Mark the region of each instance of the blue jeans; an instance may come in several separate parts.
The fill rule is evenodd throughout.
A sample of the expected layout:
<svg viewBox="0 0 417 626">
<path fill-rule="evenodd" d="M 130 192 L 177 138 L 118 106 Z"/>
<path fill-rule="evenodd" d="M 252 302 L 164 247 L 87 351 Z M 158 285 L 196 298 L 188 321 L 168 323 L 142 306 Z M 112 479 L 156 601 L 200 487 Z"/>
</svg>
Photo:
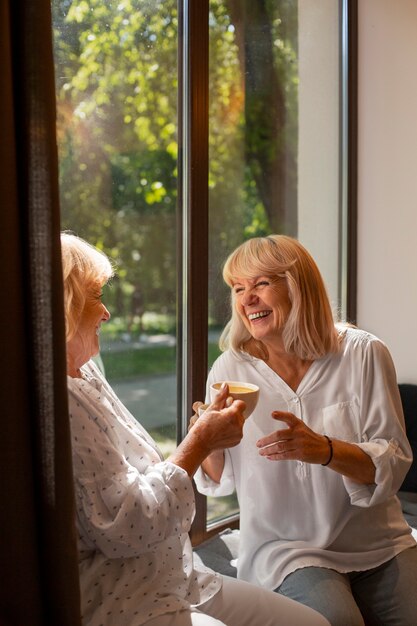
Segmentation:
<svg viewBox="0 0 417 626">
<path fill-rule="evenodd" d="M 319 567 L 307 567 L 297 570 L 286 577 L 280 587 L 275 591 L 313 608 L 324 615 L 330 622 L 332 626 L 375 626 L 417 626 L 417 546 L 405 550 L 395 557 L 382 565 L 366 571 L 342 574 L 330 569 Z"/>
</svg>

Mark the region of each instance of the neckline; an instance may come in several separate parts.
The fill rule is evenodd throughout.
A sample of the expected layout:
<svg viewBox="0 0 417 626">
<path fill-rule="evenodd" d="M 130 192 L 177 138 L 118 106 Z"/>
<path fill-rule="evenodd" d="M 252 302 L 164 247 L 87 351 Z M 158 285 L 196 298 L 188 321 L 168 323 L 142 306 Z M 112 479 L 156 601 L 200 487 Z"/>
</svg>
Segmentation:
<svg viewBox="0 0 417 626">
<path fill-rule="evenodd" d="M 312 385 L 316 381 L 322 367 L 329 357 L 329 353 L 323 357 L 314 360 L 305 373 L 296 389 L 297 390 L 292 389 L 284 379 L 262 359 L 255 357 L 253 357 L 256 367 L 263 369 L 262 374 L 267 376 L 272 383 L 278 380 L 280 384 L 284 387 L 291 396 L 299 396 L 304 392 L 306 388 Z"/>
</svg>

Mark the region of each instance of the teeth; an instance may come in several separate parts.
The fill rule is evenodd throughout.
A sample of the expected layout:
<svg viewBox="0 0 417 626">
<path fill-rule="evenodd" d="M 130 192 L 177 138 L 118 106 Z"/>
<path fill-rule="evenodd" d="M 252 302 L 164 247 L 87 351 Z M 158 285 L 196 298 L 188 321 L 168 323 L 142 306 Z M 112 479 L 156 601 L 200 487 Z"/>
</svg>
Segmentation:
<svg viewBox="0 0 417 626">
<path fill-rule="evenodd" d="M 96 329 L 96 335 L 99 335 L 100 333 L 100 329 L 98 326 Z"/>
<path fill-rule="evenodd" d="M 253 320 L 264 317 L 270 314 L 270 311 L 261 311 L 259 312 L 253 313 L 248 315 L 248 319 L 252 321 Z"/>
</svg>

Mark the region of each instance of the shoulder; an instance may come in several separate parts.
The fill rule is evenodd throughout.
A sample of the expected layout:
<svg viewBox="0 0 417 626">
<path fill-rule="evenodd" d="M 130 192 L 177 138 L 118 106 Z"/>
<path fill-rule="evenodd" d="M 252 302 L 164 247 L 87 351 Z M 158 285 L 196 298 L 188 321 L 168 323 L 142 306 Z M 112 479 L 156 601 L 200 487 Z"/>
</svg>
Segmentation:
<svg viewBox="0 0 417 626">
<path fill-rule="evenodd" d="M 255 360 L 252 356 L 244 352 L 228 349 L 217 358 L 210 369 L 209 376 L 209 380 L 218 379 L 226 377 L 230 379 L 235 375 L 234 372 L 241 372 Z"/>
<path fill-rule="evenodd" d="M 219 356 L 213 363 L 213 367 L 217 367 L 228 366 L 232 364 L 241 364 L 246 362 L 249 363 L 253 361 L 254 357 L 245 352 L 228 349 Z"/>
<path fill-rule="evenodd" d="M 86 364 L 81 367 L 82 371 L 86 373 L 89 376 L 101 381 L 101 382 L 105 381 L 105 377 L 102 370 L 101 369 L 96 362 L 92 359 L 90 359 Z"/>
<path fill-rule="evenodd" d="M 110 397 L 107 391 L 108 384 L 97 366 L 91 360 L 81 367 L 83 378 L 75 378 L 67 377 L 68 394 L 68 398 L 70 417 L 78 420 L 83 419 L 93 420 L 97 427 L 105 430 L 108 426 L 108 421 L 112 418 L 113 412 L 112 406 L 116 402 L 117 398 Z"/>
<path fill-rule="evenodd" d="M 375 335 L 365 330 L 353 327 L 338 327 L 342 335 L 342 349 L 344 354 L 358 355 L 362 355 L 363 358 L 374 356 L 389 356 L 389 351 L 385 343 Z"/>
</svg>

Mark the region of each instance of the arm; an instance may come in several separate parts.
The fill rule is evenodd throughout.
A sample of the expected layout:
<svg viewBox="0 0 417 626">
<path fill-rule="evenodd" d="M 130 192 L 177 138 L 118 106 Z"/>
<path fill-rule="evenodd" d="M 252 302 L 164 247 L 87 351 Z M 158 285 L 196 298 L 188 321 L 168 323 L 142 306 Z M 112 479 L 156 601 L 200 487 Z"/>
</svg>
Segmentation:
<svg viewBox="0 0 417 626">
<path fill-rule="evenodd" d="M 132 442 L 132 455 L 143 458 L 143 466 L 137 466 L 130 463 L 116 445 L 106 439 L 106 434 L 94 433 L 94 441 L 84 443 L 81 436 L 77 437 L 77 445 L 74 449 L 73 461 L 78 522 L 81 534 L 87 544 L 111 558 L 124 558 L 139 555 L 149 551 L 152 546 L 171 537 L 178 536 L 189 531 L 194 513 L 194 495 L 190 479 L 186 472 L 177 466 L 165 461 L 161 462 L 154 451 L 143 442 Z M 87 445 L 94 453 L 87 456 Z"/>
<path fill-rule="evenodd" d="M 211 479 L 217 483 L 219 483 L 223 472 L 225 461 L 225 456 L 223 450 L 217 450 L 208 456 L 202 464 L 202 468 L 205 474 L 207 474 Z"/>
<path fill-rule="evenodd" d="M 77 523 L 81 537 L 88 549 L 98 549 L 110 558 L 122 558 L 141 555 L 159 543 L 177 537 L 189 531 L 195 510 L 194 493 L 190 477 L 196 466 L 212 445 L 220 445 L 219 436 L 210 443 L 211 423 L 209 428 L 203 422 L 197 433 L 180 446 L 172 462 L 162 461 L 151 441 L 143 437 L 143 433 L 134 420 L 122 422 L 113 414 L 110 403 L 103 403 L 100 393 L 73 383 L 70 388 L 69 399 L 77 516 Z M 229 419 L 234 423 L 243 422 L 243 417 L 239 416 L 238 406 L 229 410 Z"/>
<path fill-rule="evenodd" d="M 324 465 L 360 484 L 370 484 L 375 482 L 375 467 L 370 456 L 354 444 L 343 441 L 333 439 L 330 446 L 328 439 L 324 436 L 313 431 L 301 420 L 292 414 L 286 412 L 276 411 L 272 413 L 273 418 L 286 423 L 288 428 L 277 431 L 261 439 L 257 443 L 261 455 L 271 460 L 298 460 L 309 463 Z"/>
<path fill-rule="evenodd" d="M 375 485 L 357 489 L 357 485 L 351 483 L 349 477 L 344 477 L 344 483 L 353 503 L 359 506 L 369 506 L 377 504 L 396 494 L 410 466 L 412 458 L 412 451 L 406 435 L 403 413 L 394 364 L 388 349 L 383 342 L 375 338 L 366 345 L 361 371 L 361 383 L 360 406 L 362 426 L 362 436 L 357 446 L 370 457 L 375 467 Z"/>
<path fill-rule="evenodd" d="M 360 484 L 374 484 L 376 471 L 375 466 L 372 461 L 371 457 L 358 446 L 347 442 L 333 439 L 332 441 L 333 455 L 332 459 L 328 465 L 329 468 Z M 325 438 L 325 444 L 327 448 L 327 453 L 326 460 L 322 463 L 326 463 L 330 453 L 328 440 Z"/>
<path fill-rule="evenodd" d="M 333 420 L 331 431 L 326 425 L 323 431 L 333 439 L 333 458 L 328 467 L 342 475 L 345 487 L 353 504 L 365 507 L 374 505 L 384 501 L 395 494 L 399 488 L 411 462 L 411 449 L 406 437 L 400 397 L 393 363 L 389 352 L 383 343 L 375 338 L 365 339 L 355 347 L 356 353 L 351 365 L 358 373 L 355 389 L 358 397 L 358 415 L 353 430 L 358 433 L 355 438 L 344 442 L 337 437 L 338 428 L 337 422 Z M 329 445 L 325 437 L 304 427 L 302 422 L 297 425 L 297 418 L 290 414 L 277 413 L 273 417 L 288 422 L 290 431 L 280 430 L 257 442 L 261 454 L 274 460 L 293 458 L 313 463 L 326 463 L 330 455 Z M 293 442 L 280 443 L 292 439 L 292 431 L 296 434 Z M 264 447 L 271 444 L 276 447 L 267 449 Z"/>
</svg>

